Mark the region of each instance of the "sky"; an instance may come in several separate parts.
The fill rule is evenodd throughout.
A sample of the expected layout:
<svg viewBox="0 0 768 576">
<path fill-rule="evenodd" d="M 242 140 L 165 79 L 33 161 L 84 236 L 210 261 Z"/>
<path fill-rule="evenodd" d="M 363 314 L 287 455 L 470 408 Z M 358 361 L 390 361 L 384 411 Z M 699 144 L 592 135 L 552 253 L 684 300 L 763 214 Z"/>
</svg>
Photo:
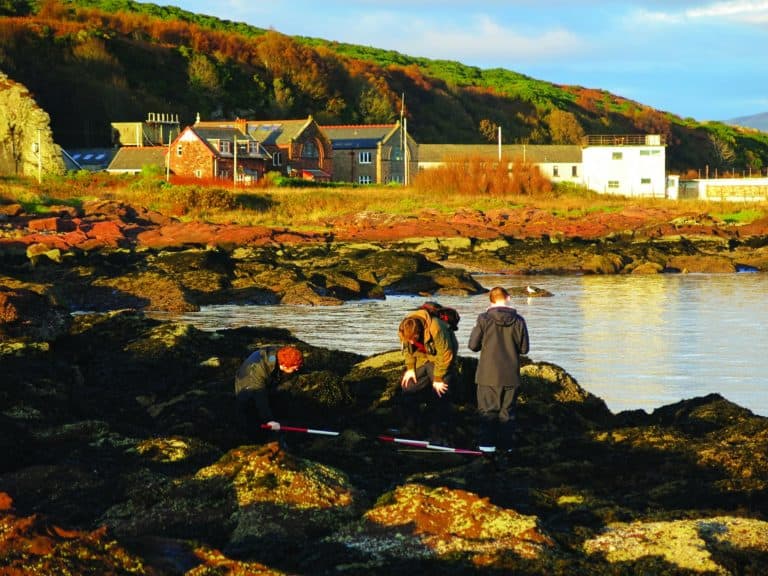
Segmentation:
<svg viewBox="0 0 768 576">
<path fill-rule="evenodd" d="M 276 30 L 284 34 L 306 36 L 392 50 L 412 56 L 456 61 L 481 68 L 503 68 L 548 82 L 601 89 L 659 110 L 700 121 L 730 119 L 768 112 L 768 0 L 728 0 L 720 1 L 652 0 L 648 1 L 602 0 L 367 0 L 153 0 L 155 4 L 176 6 L 189 11 Z"/>
</svg>

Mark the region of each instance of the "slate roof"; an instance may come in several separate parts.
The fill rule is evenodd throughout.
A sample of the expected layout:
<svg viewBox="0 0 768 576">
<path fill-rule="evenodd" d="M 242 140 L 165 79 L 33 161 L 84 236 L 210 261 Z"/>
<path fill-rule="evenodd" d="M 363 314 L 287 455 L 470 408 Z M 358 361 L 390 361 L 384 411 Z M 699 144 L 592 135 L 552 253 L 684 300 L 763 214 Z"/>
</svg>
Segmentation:
<svg viewBox="0 0 768 576">
<path fill-rule="evenodd" d="M 377 125 L 325 125 L 321 127 L 330 140 L 334 150 L 369 149 L 376 148 L 378 144 L 384 140 L 397 128 L 397 124 L 379 124 Z"/>
<path fill-rule="evenodd" d="M 87 169 L 95 171 L 106 170 L 116 152 L 115 148 L 85 148 L 83 149 L 69 149 L 66 151 L 69 156 L 76 164 L 78 168 Z"/>
<path fill-rule="evenodd" d="M 502 145 L 502 156 L 509 158 L 523 158 L 527 161 L 538 164 L 549 163 L 582 163 L 582 148 L 578 145 L 516 145 Z M 466 157 L 477 157 L 493 159 L 498 159 L 498 145 L 492 144 L 469 145 L 451 144 L 419 144 L 418 162 L 428 162 L 439 163 L 451 158 Z"/>
<path fill-rule="evenodd" d="M 154 147 L 122 147 L 118 149 L 114 157 L 107 168 L 108 172 L 140 172 L 143 167 L 150 165 L 154 166 L 165 167 L 167 147 L 163 146 L 156 146 Z"/>
<path fill-rule="evenodd" d="M 299 120 L 270 120 L 254 122 L 255 121 L 248 121 L 247 126 L 248 134 L 256 140 L 266 145 L 287 145 L 301 133 L 311 122 L 311 118 Z"/>
</svg>

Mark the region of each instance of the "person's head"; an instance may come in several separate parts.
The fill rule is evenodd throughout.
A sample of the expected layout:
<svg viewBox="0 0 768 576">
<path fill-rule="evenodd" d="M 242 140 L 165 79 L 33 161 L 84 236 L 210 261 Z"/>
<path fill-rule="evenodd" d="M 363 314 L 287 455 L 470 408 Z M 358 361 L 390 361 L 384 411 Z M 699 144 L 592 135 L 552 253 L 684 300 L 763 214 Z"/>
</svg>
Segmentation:
<svg viewBox="0 0 768 576">
<path fill-rule="evenodd" d="M 277 359 L 280 370 L 288 374 L 293 373 L 300 369 L 303 364 L 304 358 L 302 352 L 293 346 L 284 346 L 277 351 Z"/>
<path fill-rule="evenodd" d="M 419 319 L 412 316 L 407 316 L 401 323 L 399 329 L 399 333 L 401 340 L 412 344 L 416 342 L 423 343 L 424 339 L 424 323 Z"/>
<path fill-rule="evenodd" d="M 497 286 L 492 288 L 489 294 L 489 299 L 492 304 L 502 304 L 507 302 L 509 298 L 509 293 L 504 287 Z"/>
</svg>

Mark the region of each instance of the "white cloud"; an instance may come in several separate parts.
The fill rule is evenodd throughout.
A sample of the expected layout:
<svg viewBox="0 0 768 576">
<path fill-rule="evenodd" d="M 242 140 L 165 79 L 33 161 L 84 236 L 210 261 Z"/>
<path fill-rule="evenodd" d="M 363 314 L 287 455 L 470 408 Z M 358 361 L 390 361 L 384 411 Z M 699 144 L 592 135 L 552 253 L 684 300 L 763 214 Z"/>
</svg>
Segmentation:
<svg viewBox="0 0 768 576">
<path fill-rule="evenodd" d="M 394 50 L 411 55 L 439 59 L 456 60 L 471 65 L 499 65 L 513 61 L 539 61 L 566 55 L 571 56 L 585 49 L 585 42 L 575 34 L 564 28 L 560 27 L 529 33 L 501 24 L 499 20 L 488 15 L 477 15 L 468 19 L 460 26 L 454 22 L 448 23 L 443 21 L 411 18 L 406 20 L 392 13 L 379 12 L 358 20 L 355 30 L 355 36 L 359 40 L 347 40 Z"/>
<path fill-rule="evenodd" d="M 689 23 L 695 21 L 718 21 L 722 20 L 752 24 L 768 23 L 768 1 L 730 0 L 728 1 L 710 3 L 703 6 L 698 6 L 676 11 L 656 11 L 641 9 L 636 11 L 631 17 L 640 21 L 672 24 L 683 23 Z"/>
</svg>

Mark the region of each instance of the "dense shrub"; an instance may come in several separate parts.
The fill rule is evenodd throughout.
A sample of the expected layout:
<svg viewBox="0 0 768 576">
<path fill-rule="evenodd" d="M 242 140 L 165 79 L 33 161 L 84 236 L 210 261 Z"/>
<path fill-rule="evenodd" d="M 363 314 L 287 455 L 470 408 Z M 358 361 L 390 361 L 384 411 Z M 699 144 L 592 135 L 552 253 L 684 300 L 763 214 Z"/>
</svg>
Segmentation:
<svg viewBox="0 0 768 576">
<path fill-rule="evenodd" d="M 552 191 L 552 183 L 543 176 L 537 166 L 516 158 L 512 161 L 504 157 L 500 161 L 479 157 L 458 157 L 448 158 L 442 166 L 422 171 L 415 178 L 413 184 L 416 189 L 423 192 L 438 192 L 454 194 L 499 196 L 514 195 L 549 195 Z"/>
</svg>

